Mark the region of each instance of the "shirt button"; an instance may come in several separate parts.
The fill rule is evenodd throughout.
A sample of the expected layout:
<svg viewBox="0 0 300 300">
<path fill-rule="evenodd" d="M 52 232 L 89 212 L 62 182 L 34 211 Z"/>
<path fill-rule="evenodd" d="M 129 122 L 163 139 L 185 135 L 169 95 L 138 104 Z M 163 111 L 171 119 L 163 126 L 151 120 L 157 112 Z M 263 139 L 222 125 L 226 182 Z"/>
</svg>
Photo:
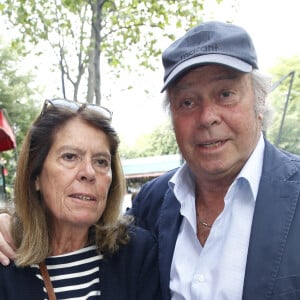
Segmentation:
<svg viewBox="0 0 300 300">
<path fill-rule="evenodd" d="M 205 280 L 205 276 L 202 274 L 198 275 L 198 279 L 197 277 L 198 282 L 204 282 Z"/>
</svg>

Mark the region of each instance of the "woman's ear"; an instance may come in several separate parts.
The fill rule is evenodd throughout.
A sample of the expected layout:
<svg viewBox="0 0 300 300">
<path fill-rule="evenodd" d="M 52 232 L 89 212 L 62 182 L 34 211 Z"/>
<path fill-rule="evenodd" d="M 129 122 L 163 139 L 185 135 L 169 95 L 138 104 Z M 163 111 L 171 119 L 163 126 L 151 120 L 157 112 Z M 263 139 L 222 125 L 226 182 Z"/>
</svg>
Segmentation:
<svg viewBox="0 0 300 300">
<path fill-rule="evenodd" d="M 35 181 L 35 185 L 36 191 L 39 191 L 40 189 L 39 177 L 37 177 Z"/>
</svg>

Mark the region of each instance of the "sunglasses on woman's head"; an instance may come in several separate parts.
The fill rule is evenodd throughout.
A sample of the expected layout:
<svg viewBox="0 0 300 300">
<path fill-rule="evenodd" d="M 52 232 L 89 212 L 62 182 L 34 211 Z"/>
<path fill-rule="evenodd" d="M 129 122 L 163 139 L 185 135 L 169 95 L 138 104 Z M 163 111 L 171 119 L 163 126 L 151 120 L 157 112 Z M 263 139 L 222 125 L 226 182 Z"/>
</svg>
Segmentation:
<svg viewBox="0 0 300 300">
<path fill-rule="evenodd" d="M 102 106 L 94 104 L 77 102 L 65 99 L 56 98 L 49 100 L 45 100 L 41 113 L 41 115 L 43 115 L 47 112 L 49 105 L 53 106 L 54 107 L 68 109 L 68 110 L 77 112 L 80 109 L 88 109 L 93 111 L 99 113 L 106 118 L 111 121 L 112 119 L 112 112 L 108 109 Z"/>
</svg>

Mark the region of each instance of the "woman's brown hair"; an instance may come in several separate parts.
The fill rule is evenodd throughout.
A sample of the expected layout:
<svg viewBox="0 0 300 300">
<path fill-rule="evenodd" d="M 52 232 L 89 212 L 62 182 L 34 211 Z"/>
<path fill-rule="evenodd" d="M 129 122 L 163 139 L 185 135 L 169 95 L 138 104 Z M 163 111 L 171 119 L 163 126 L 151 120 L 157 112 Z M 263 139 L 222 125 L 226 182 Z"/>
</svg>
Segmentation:
<svg viewBox="0 0 300 300">
<path fill-rule="evenodd" d="M 90 228 L 89 239 L 91 243 L 95 243 L 103 254 L 109 254 L 114 252 L 119 248 L 120 244 L 128 243 L 129 237 L 127 230 L 128 225 L 132 220 L 128 217 L 121 217 L 121 204 L 125 191 L 125 181 L 118 151 L 119 139 L 109 119 L 97 112 L 84 106 L 77 110 L 72 110 L 61 107 L 49 106 L 46 112 L 37 117 L 30 128 L 24 140 L 18 161 L 16 178 L 15 183 L 15 193 L 14 200 L 15 212 L 13 216 L 12 229 L 12 234 L 17 247 L 17 256 L 15 261 L 17 265 L 24 266 L 43 261 L 49 254 L 51 250 L 50 229 L 47 221 L 46 212 L 40 195 L 35 186 L 35 181 L 41 172 L 45 160 L 53 143 L 55 135 L 59 135 L 59 130 L 73 118 L 79 118 L 88 124 L 105 133 L 109 141 L 111 157 L 112 181 L 109 192 L 106 207 L 101 217 L 96 224 Z"/>
</svg>

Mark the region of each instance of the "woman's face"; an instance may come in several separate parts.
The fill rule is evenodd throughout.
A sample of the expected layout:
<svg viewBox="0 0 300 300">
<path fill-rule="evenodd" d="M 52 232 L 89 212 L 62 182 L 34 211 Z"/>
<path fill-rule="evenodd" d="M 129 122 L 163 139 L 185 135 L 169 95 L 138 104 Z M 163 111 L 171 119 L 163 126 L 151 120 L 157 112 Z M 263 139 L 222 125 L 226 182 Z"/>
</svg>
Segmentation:
<svg viewBox="0 0 300 300">
<path fill-rule="evenodd" d="M 60 226 L 78 227 L 87 229 L 100 218 L 105 208 L 109 189 L 112 179 L 111 162 L 111 158 L 108 140 L 105 133 L 95 128 L 79 119 L 75 118 L 67 122 L 54 136 L 54 141 L 46 158 L 40 175 L 36 181 L 36 187 L 42 194 L 44 203 L 52 221 L 52 225 L 56 227 L 63 228 Z"/>
</svg>

